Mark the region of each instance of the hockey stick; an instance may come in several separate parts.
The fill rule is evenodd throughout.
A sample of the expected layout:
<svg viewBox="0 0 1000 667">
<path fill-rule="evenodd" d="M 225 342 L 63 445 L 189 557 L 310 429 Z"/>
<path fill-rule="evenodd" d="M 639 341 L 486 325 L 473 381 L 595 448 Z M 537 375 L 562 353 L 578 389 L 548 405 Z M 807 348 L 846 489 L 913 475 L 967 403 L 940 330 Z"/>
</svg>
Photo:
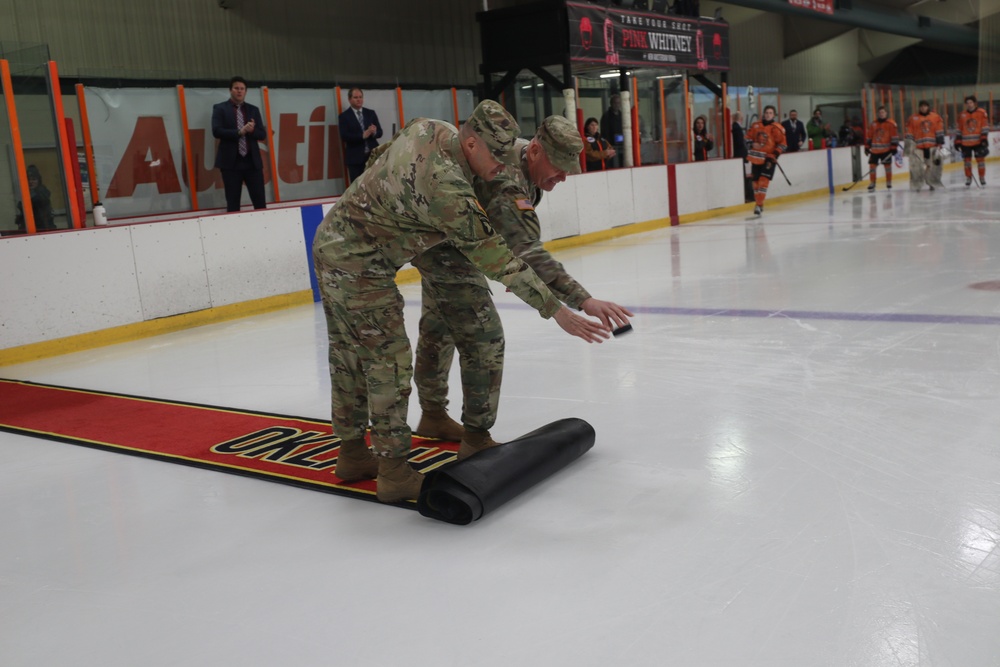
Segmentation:
<svg viewBox="0 0 1000 667">
<path fill-rule="evenodd" d="M 972 179 L 976 184 L 979 189 L 980 189 L 984 188 L 977 177 L 975 172 L 972 172 L 971 175 Z"/>
<path fill-rule="evenodd" d="M 792 184 L 785 173 L 783 169 L 777 161 L 775 161 L 775 164 L 781 172 L 787 183 L 791 188 Z"/>
<path fill-rule="evenodd" d="M 866 173 L 853 183 L 846 187 L 842 188 L 842 191 L 847 191 L 851 189 L 859 183 L 870 175 L 872 169 L 869 169 Z"/>
</svg>

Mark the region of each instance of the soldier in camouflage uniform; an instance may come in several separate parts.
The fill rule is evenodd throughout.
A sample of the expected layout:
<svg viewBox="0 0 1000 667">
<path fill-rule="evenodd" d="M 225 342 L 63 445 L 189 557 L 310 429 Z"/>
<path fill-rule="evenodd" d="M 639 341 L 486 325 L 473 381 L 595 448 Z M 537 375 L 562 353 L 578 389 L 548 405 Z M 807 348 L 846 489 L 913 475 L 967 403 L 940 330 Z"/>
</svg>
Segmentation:
<svg viewBox="0 0 1000 667">
<path fill-rule="evenodd" d="M 386 503 L 416 498 L 423 478 L 406 461 L 411 448 L 411 433 L 406 421 L 412 374 L 412 354 L 403 323 L 403 302 L 394 280 L 398 268 L 436 245 L 449 240 L 477 269 L 506 286 L 546 318 L 554 317 L 563 329 L 592 343 L 608 337 L 604 325 L 569 312 L 525 263 L 515 258 L 495 231 L 475 197 L 472 180 L 475 175 L 489 182 L 504 168 L 499 159 L 510 151 L 519 131 L 516 122 L 498 103 L 486 101 L 478 106 L 460 132 L 446 122 L 423 119 L 410 123 L 362 176 L 353 183 L 320 224 L 312 247 L 328 327 L 333 431 L 342 439 L 336 474 L 345 481 L 376 478 L 377 498 Z M 374 457 L 365 445 L 364 434 L 370 421 Z"/>
<path fill-rule="evenodd" d="M 450 243 L 444 243 L 417 257 L 413 263 L 422 275 L 422 310 L 416 354 L 415 377 L 422 416 L 416 432 L 423 436 L 462 441 L 459 459 L 496 444 L 488 435 L 497 415 L 504 356 L 504 338 L 501 322 L 482 274 Z M 579 173 L 583 142 L 574 124 L 559 115 L 546 118 L 531 141 L 520 139 L 515 143 L 515 164 L 492 181 L 474 180 L 476 194 L 487 211 L 490 221 L 517 257 L 525 261 L 564 304 L 599 319 L 609 328 L 627 324 L 632 313 L 615 303 L 594 299 L 541 245 L 539 220 L 535 210 L 543 191 L 550 191 L 570 173 Z M 447 415 L 448 377 L 456 346 L 459 350 L 463 391 L 463 427 Z"/>
</svg>

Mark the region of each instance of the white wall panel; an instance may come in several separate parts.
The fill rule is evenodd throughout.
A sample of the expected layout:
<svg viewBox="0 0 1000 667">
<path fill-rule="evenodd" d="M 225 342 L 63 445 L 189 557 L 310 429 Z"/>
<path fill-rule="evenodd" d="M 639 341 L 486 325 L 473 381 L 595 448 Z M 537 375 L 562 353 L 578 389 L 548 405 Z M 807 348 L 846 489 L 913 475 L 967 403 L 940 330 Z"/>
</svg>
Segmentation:
<svg viewBox="0 0 1000 667">
<path fill-rule="evenodd" d="M 744 172 L 742 160 L 732 159 L 726 160 L 716 160 L 709 162 L 709 181 L 710 186 L 706 195 L 705 210 L 709 210 L 744 204 L 744 195 L 742 183 Z"/>
<path fill-rule="evenodd" d="M 635 222 L 645 222 L 669 217 L 669 193 L 667 173 L 667 167 L 662 165 L 637 168 L 632 170 L 632 193 L 634 204 L 634 214 Z"/>
<path fill-rule="evenodd" d="M 579 215 L 580 233 L 585 234 L 611 228 L 611 223 L 610 177 L 611 171 L 600 171 L 573 176 L 577 186 L 577 198 Z"/>
<path fill-rule="evenodd" d="M 212 307 L 201 236 L 200 225 L 195 220 L 132 225 L 125 228 L 130 231 L 140 293 L 143 319 L 148 320 Z"/>
<path fill-rule="evenodd" d="M 51 340 L 141 321 L 142 315 L 130 237 L 128 229 L 108 228 L 83 233 L 73 232 L 53 233 L 31 237 L 5 238 L 0 244 L 0 266 L 3 288 L 0 296 L 0 347 L 4 348 Z"/>
<path fill-rule="evenodd" d="M 606 171 L 608 178 L 609 215 L 607 222 L 601 229 L 626 225 L 636 222 L 634 211 L 633 188 L 633 175 L 637 170 L 632 168 Z"/>
<path fill-rule="evenodd" d="M 279 209 L 271 211 L 265 210 L 232 215 L 217 216 L 200 219 L 212 303 L 213 307 L 310 289 L 307 260 L 299 209 Z"/>
<path fill-rule="evenodd" d="M 708 196 L 709 186 L 710 162 L 693 162 L 676 166 L 676 180 L 678 204 L 678 214 L 682 215 L 705 210 Z M 720 184 L 716 183 L 712 187 L 720 187 Z"/>
<path fill-rule="evenodd" d="M 274 209 L 138 225 L 128 225 L 0 239 L 0 350 L 196 310 L 307 290 L 311 287 L 299 208 Z M 606 230 L 623 220 L 616 215 L 631 210 L 631 223 L 662 219 L 670 215 L 665 166 L 575 175 L 544 196 L 538 208 L 544 241 Z M 693 213 L 742 203 L 740 160 L 721 160 L 676 166 L 679 213 Z M 813 151 L 783 156 L 781 163 L 795 186 L 789 189 L 779 174 L 768 198 L 828 188 L 826 151 Z M 840 186 L 852 180 L 850 149 L 833 149 L 834 184 Z M 624 193 L 632 193 L 633 204 L 615 204 Z M 991 146 L 1000 151 L 1000 133 L 992 133 Z"/>
<path fill-rule="evenodd" d="M 581 234 L 581 228 L 577 195 L 579 181 L 587 175 L 575 175 L 567 178 L 565 182 L 558 185 L 550 192 L 543 194 L 541 205 L 546 208 L 538 210 L 541 217 L 542 240 L 546 241 Z"/>
</svg>

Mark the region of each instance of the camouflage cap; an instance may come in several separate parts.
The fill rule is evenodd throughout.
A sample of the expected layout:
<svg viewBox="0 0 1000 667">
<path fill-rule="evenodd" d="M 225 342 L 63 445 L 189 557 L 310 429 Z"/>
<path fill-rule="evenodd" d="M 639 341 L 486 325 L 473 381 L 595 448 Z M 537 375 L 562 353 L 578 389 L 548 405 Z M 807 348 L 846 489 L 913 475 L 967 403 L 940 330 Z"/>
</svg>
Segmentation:
<svg viewBox="0 0 1000 667">
<path fill-rule="evenodd" d="M 483 139 L 494 156 L 502 160 L 511 150 L 520 133 L 520 129 L 515 119 L 498 103 L 492 100 L 484 100 L 475 109 L 467 120 L 470 129 Z"/>
<path fill-rule="evenodd" d="M 535 137 L 540 143 L 553 166 L 568 173 L 577 173 L 581 172 L 580 155 L 583 149 L 583 141 L 574 123 L 559 115 L 554 115 L 546 118 L 538 128 Z"/>
</svg>

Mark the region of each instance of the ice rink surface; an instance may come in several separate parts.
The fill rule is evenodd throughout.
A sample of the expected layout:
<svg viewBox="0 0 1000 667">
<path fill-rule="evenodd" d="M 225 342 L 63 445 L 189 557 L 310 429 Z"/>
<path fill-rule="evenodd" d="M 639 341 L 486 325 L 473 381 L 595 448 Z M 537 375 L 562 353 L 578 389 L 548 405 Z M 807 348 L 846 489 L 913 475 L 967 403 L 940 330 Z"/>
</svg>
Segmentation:
<svg viewBox="0 0 1000 667">
<path fill-rule="evenodd" d="M 904 182 L 868 195 L 863 184 L 834 196 L 768 206 L 759 222 L 746 213 L 565 250 L 556 256 L 595 296 L 633 307 L 635 332 L 594 346 L 568 336 L 496 285 L 494 291 L 508 336 L 505 376 L 496 439 L 510 439 L 561 417 L 583 417 L 597 429 L 596 447 L 579 461 L 475 524 L 462 528 L 426 519 L 414 512 L 242 477 L 0 433 L 0 666 L 158 667 L 311 665 L 808 667 L 998 666 L 1000 658 L 1000 291 L 971 287 L 1000 279 L 1000 167 L 990 164 L 987 189 L 965 189 L 960 171 L 946 173 L 947 191 L 911 193 Z M 316 418 L 330 418 L 325 327 L 320 306 L 308 306 L 1 369 L 2 377 Z M 406 284 L 407 324 L 413 335 L 419 312 L 419 286 Z M 451 413 L 460 415 L 460 384 L 453 373 Z M 415 396 L 410 405 L 411 426 L 420 418 Z"/>
</svg>

